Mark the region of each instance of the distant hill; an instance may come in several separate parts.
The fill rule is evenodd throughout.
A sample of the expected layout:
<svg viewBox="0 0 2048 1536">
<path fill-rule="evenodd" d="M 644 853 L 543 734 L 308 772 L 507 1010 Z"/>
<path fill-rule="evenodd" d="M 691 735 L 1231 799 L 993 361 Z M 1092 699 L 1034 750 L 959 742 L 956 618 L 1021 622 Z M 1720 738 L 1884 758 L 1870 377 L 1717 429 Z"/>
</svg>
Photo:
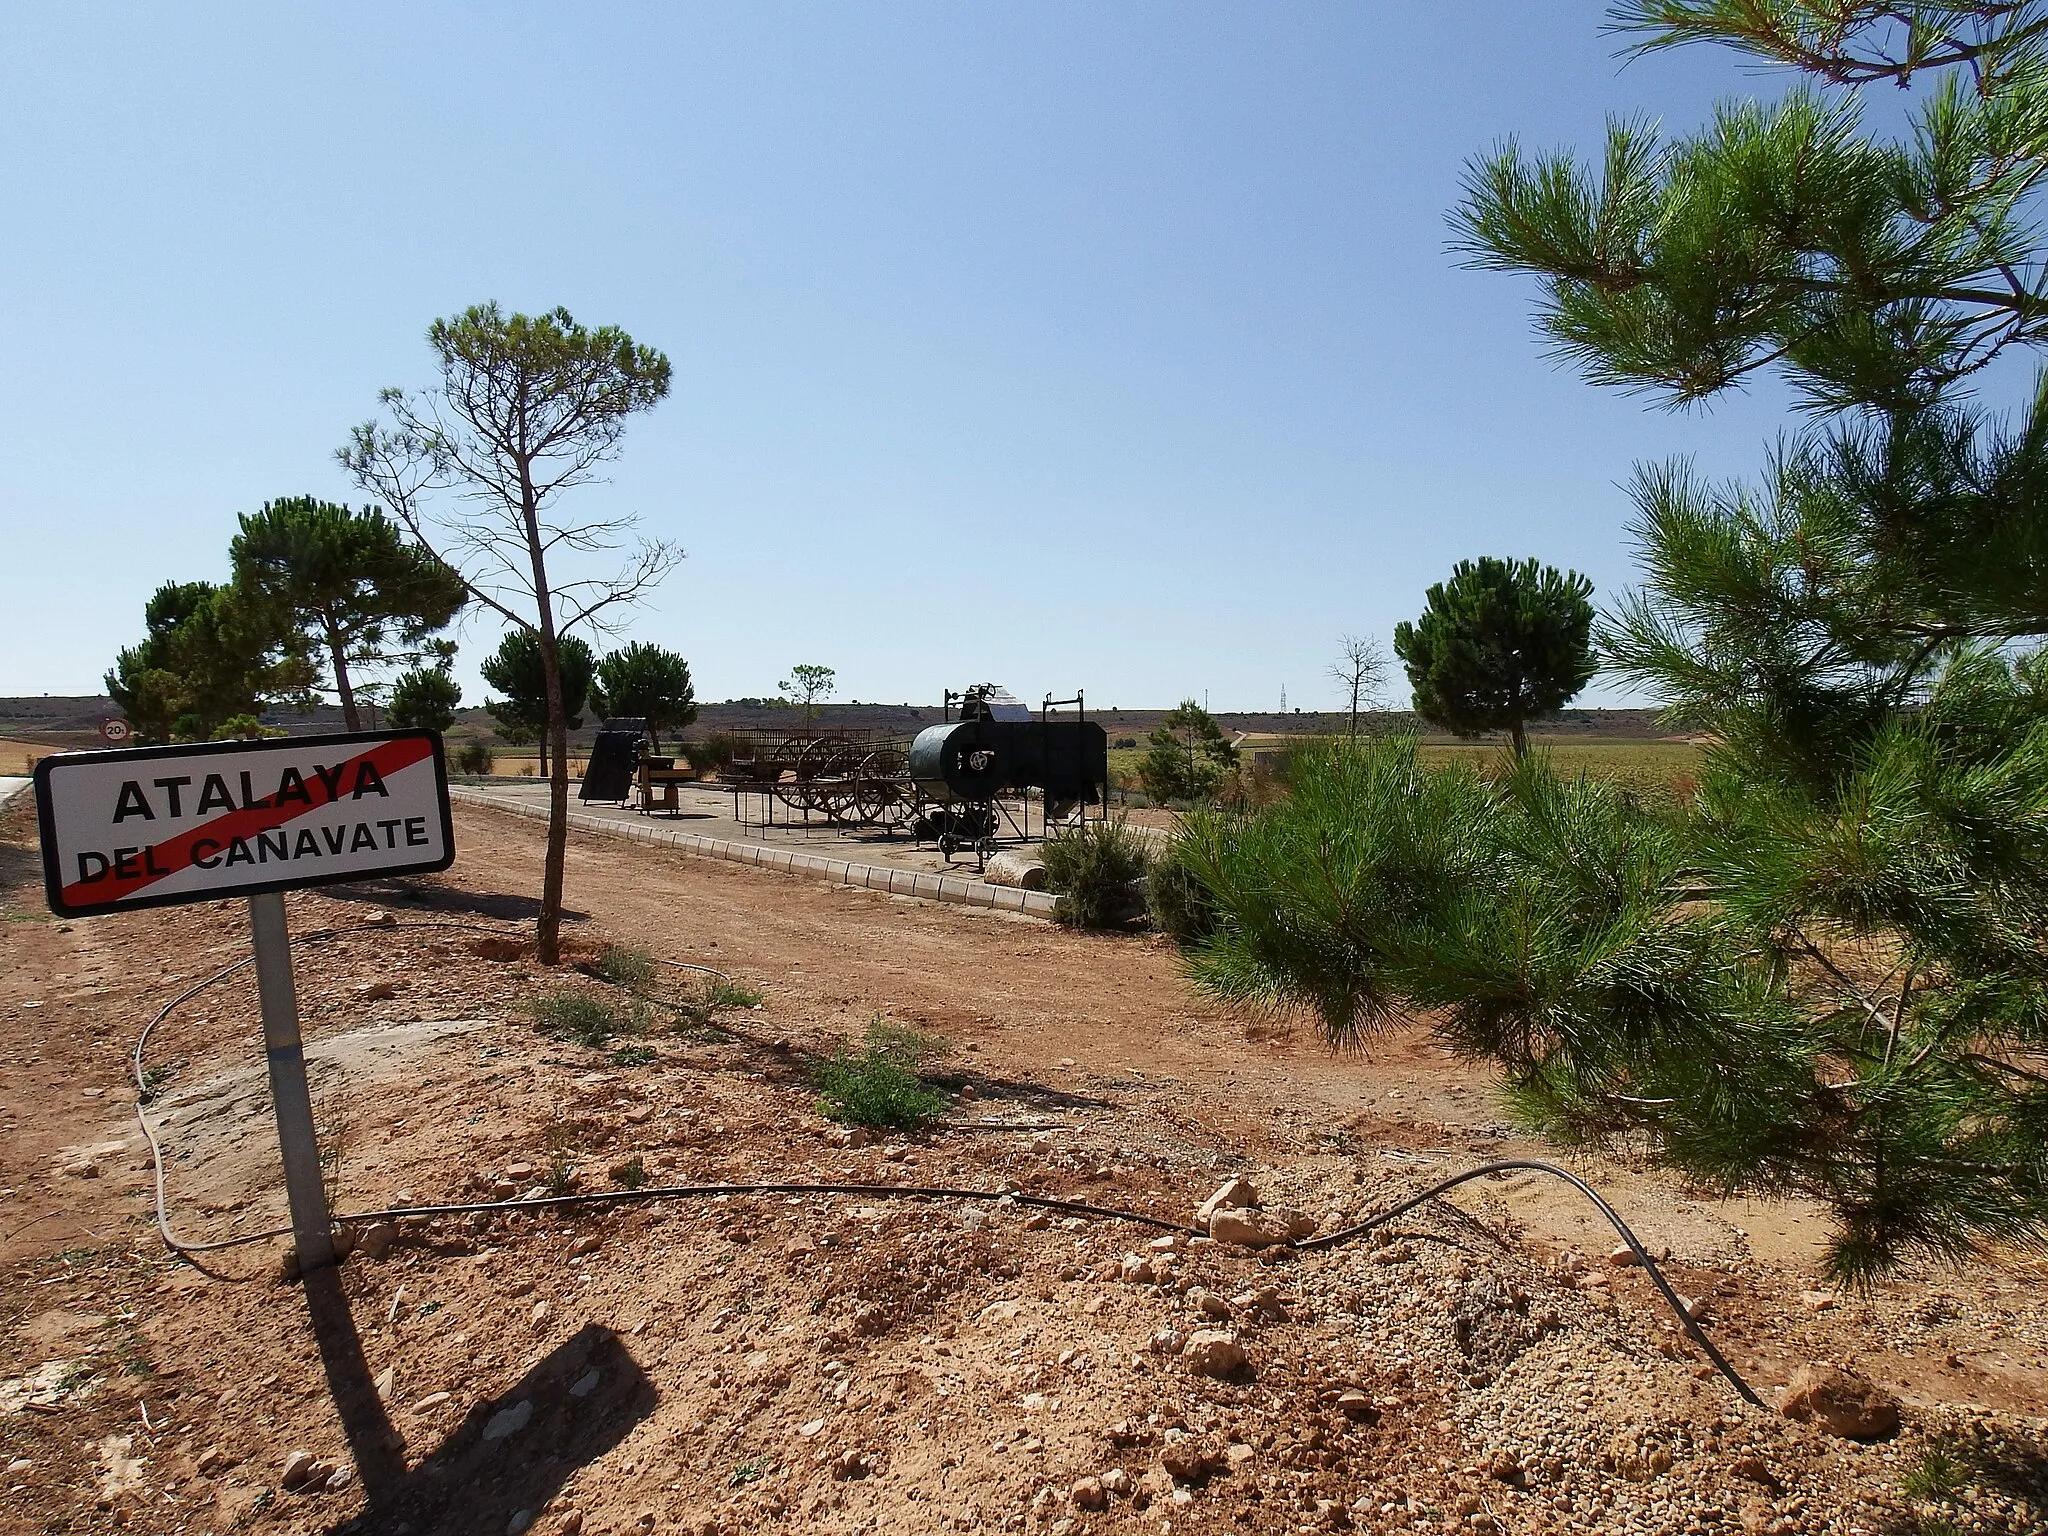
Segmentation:
<svg viewBox="0 0 2048 1536">
<path fill-rule="evenodd" d="M 64 746 L 96 745 L 99 722 L 120 711 L 107 696 L 43 696 L 0 698 L 0 736 Z M 814 709 L 814 728 L 823 731 L 862 731 L 906 737 L 944 717 L 940 705 L 824 704 Z M 1532 725 L 1531 735 L 1550 738 L 1644 740 L 1669 735 L 1658 723 L 1656 711 L 1647 709 L 1568 710 L 1559 719 Z M 688 735 L 698 737 L 721 730 L 800 735 L 804 726 L 800 709 L 756 700 L 705 704 Z M 1347 717 L 1341 713 L 1222 712 L 1216 717 L 1227 731 L 1257 734 L 1335 734 L 1347 729 Z M 1090 710 L 1113 738 L 1144 736 L 1162 722 L 1167 710 Z M 265 721 L 298 735 L 342 730 L 340 707 L 324 705 L 308 713 L 270 712 Z M 480 707 L 460 710 L 451 735 L 501 744 L 489 716 Z M 1376 711 L 1360 717 L 1374 730 L 1415 728 L 1411 712 Z M 598 723 L 590 719 L 572 740 L 587 745 Z"/>
</svg>

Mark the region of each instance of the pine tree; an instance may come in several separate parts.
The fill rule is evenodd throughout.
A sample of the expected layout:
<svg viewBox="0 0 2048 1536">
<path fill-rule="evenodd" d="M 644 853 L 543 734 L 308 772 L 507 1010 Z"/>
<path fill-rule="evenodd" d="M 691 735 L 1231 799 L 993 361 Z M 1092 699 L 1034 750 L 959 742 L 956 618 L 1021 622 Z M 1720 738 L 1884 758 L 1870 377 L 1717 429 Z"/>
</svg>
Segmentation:
<svg viewBox="0 0 2048 1536">
<path fill-rule="evenodd" d="M 1457 563 L 1449 580 L 1429 587 L 1422 617 L 1396 626 L 1394 646 L 1409 675 L 1416 712 L 1426 721 L 1463 737 L 1506 729 L 1516 758 L 1526 755 L 1526 723 L 1555 714 L 1586 685 L 1594 672 L 1592 582 L 1575 572 L 1563 573 L 1530 559 L 1517 562 L 1487 558 Z"/>
<path fill-rule="evenodd" d="M 455 619 L 467 596 L 461 578 L 430 551 L 405 538 L 400 528 L 377 507 L 351 508 L 303 496 L 278 499 L 243 517 L 229 551 L 237 586 L 251 610 L 264 612 L 292 651 L 326 655 L 347 730 L 362 729 L 351 670 L 418 659 L 420 642 Z"/>
<path fill-rule="evenodd" d="M 1326 759 L 1299 775 L 1293 800 L 1241 822 L 1197 822 L 1189 855 L 1216 897 L 1219 933 L 1193 963 L 1213 991 L 1310 1008 L 1344 1042 L 1411 1008 L 1433 1009 L 1447 1044 L 1504 1061 L 1520 1111 L 1558 1135 L 1643 1146 L 1710 1186 L 1816 1198 L 1835 1214 L 1831 1261 L 1840 1278 L 1863 1281 L 1914 1256 L 1960 1259 L 1985 1241 L 2048 1242 L 2048 658 L 2048 386 L 2002 423 L 1970 395 L 1986 364 L 2048 342 L 2048 256 L 2035 232 L 2036 190 L 2048 170 L 2048 4 L 1843 4 L 1809 0 L 1631 0 L 1620 15 L 1646 48 L 1716 40 L 1809 77 L 1776 104 L 1730 104 L 1704 132 L 1668 141 L 1638 122 L 1613 125 L 1601 170 L 1509 147 L 1472 167 L 1456 227 L 1476 265 L 1536 274 L 1556 349 L 1595 380 L 1678 402 L 1707 399 L 1758 371 L 1774 371 L 1806 409 L 1756 485 L 1712 486 L 1681 463 L 1640 469 L 1634 486 L 1644 582 L 1601 626 L 1608 663 L 1712 738 L 1696 806 L 1655 814 L 1609 786 L 1561 780 L 1535 759 L 1494 784 L 1462 770 L 1426 774 L 1400 741 Z M 1861 127 L 1859 90 L 1913 84 L 1911 131 L 1891 140 Z"/>
<path fill-rule="evenodd" d="M 689 665 L 680 654 L 649 642 L 634 642 L 605 656 L 598 664 L 590 698 L 591 707 L 603 717 L 645 718 L 654 751 L 659 752 L 659 732 L 685 730 L 698 716 Z"/>
</svg>

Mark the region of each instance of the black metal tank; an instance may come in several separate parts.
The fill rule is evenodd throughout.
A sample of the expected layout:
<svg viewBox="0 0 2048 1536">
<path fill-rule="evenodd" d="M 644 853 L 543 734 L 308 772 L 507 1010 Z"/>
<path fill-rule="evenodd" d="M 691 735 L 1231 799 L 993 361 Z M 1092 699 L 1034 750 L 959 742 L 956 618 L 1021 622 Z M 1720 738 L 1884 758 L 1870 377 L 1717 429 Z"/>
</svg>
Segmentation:
<svg viewBox="0 0 2048 1536">
<path fill-rule="evenodd" d="M 908 753 L 909 778 L 930 797 L 980 801 L 992 799 L 1012 785 L 1010 774 L 1012 752 L 1005 751 L 1007 733 L 1017 729 L 1012 723 L 973 718 L 926 728 L 915 737 Z"/>
</svg>

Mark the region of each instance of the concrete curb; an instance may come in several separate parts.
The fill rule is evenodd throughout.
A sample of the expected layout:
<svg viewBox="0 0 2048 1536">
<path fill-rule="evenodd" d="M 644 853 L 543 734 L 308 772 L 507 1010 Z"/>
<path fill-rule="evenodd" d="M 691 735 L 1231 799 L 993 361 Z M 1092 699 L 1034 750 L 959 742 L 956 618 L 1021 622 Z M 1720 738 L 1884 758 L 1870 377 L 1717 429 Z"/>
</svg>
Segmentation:
<svg viewBox="0 0 2048 1536">
<path fill-rule="evenodd" d="M 570 811 L 568 821 L 573 830 L 616 836 L 674 849 L 683 853 L 792 873 L 804 873 L 836 883 L 943 902 L 1050 917 L 1057 901 L 1053 894 L 991 885 L 978 879 L 855 863 L 820 855 L 713 838 L 649 821 L 631 823 Z M 450 802 L 546 822 L 547 808 L 507 801 L 473 788 L 450 786 Z"/>
</svg>

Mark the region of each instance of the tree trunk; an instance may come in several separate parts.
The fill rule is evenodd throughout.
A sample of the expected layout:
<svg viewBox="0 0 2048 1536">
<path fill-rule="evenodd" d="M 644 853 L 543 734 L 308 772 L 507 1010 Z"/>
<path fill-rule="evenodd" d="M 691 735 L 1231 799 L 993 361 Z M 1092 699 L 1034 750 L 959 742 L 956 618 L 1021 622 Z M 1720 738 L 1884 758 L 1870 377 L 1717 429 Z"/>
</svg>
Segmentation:
<svg viewBox="0 0 2048 1536">
<path fill-rule="evenodd" d="M 537 519 L 537 497 L 521 464 L 522 513 L 532 567 L 539 647 L 545 683 L 546 719 L 542 737 L 549 782 L 549 814 L 542 897 L 536 928 L 537 961 L 549 967 L 559 963 L 559 938 L 565 873 L 568 800 L 567 749 L 567 714 L 562 687 L 559 646 L 545 566 L 545 549 Z"/>
<path fill-rule="evenodd" d="M 337 691 L 344 718 L 345 729 L 351 733 L 361 730 L 358 711 L 345 660 L 345 644 L 339 635 L 330 630 L 327 637 L 335 675 Z"/>
<path fill-rule="evenodd" d="M 1525 727 L 1523 720 L 1516 719 L 1510 725 L 1512 751 L 1515 759 L 1518 763 L 1525 758 L 1527 750 Z"/>
</svg>

